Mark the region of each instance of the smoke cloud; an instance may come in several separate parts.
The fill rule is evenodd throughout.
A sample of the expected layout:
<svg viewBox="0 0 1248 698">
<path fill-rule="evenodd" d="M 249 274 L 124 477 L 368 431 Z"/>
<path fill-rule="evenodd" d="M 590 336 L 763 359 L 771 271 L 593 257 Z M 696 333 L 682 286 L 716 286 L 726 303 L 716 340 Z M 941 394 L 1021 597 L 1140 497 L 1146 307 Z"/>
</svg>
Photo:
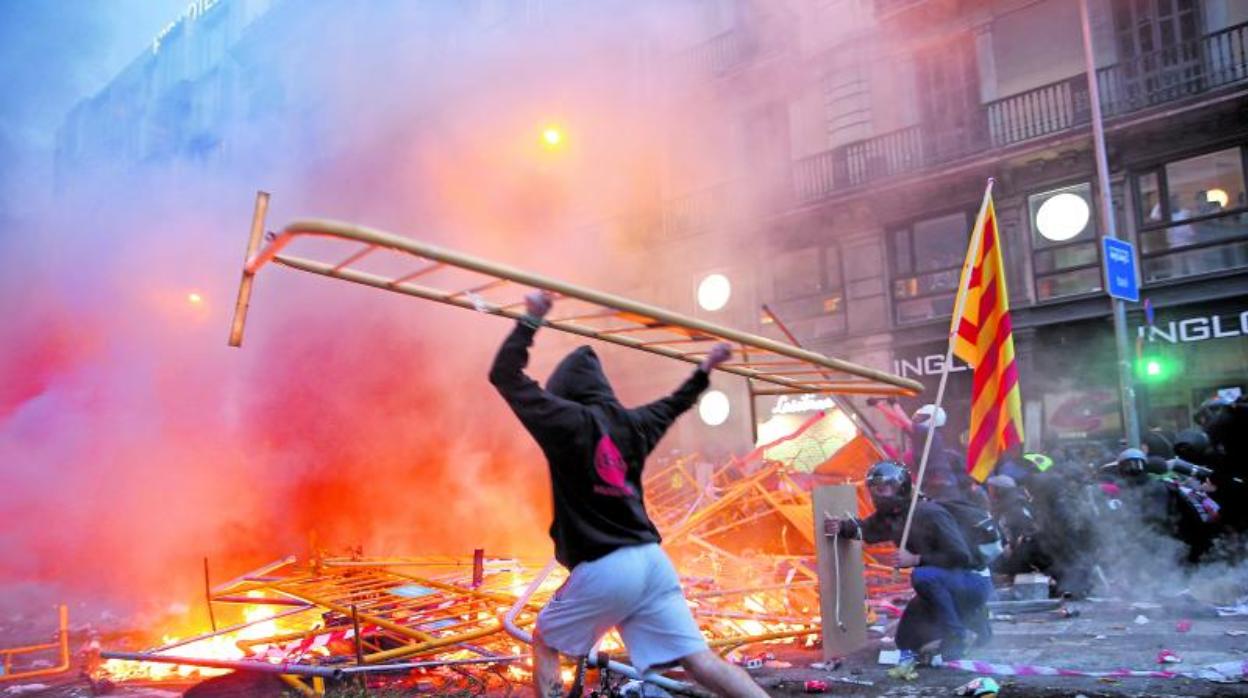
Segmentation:
<svg viewBox="0 0 1248 698">
<path fill-rule="evenodd" d="M 310 536 L 331 552 L 359 546 L 369 555 L 467 554 L 477 546 L 492 554 L 548 556 L 549 495 L 544 459 L 486 381 L 487 366 L 510 325 L 496 319 L 276 268 L 259 275 L 243 349 L 225 347 L 255 190 L 271 190 L 270 229 L 303 215 L 356 221 L 598 288 L 628 293 L 647 286 L 642 242 L 622 219 L 657 220 L 653 202 L 664 179 L 664 129 L 687 117 L 664 108 L 661 74 L 644 56 L 687 34 L 685 6 L 621 2 L 616 13 L 568 5 L 557 21 L 542 26 L 513 18 L 493 29 L 463 30 L 470 18 L 461 3 L 384 3 L 353 11 L 334 3 L 278 3 L 265 23 L 221 61 L 241 63 L 252 103 L 209 125 L 208 152 L 177 152 L 147 163 L 103 158 L 51 179 L 52 135 L 74 99 L 102 86 L 91 74 L 104 54 L 138 56 L 182 6 L 151 5 L 151 29 L 124 29 L 125 13 L 92 7 L 66 19 L 46 11 L 31 28 L 43 49 L 3 53 L 6 74 L 41 68 L 41 108 L 21 113 L 6 99 L 0 153 L 19 148 L 24 156 L 0 176 L 0 309 L 6 320 L 0 356 L 0 518 L 2 612 L 63 600 L 87 604 L 72 613 L 145 610 L 196 597 L 206 556 L 218 581 L 291 552 L 305 554 Z M 641 365 L 675 385 L 685 368 L 606 352 L 613 377 Z M 572 341 L 540 336 L 531 369 L 541 379 Z M 567 144 L 557 152 L 542 149 L 538 136 L 548 123 L 566 130 Z M 623 381 L 625 400 L 653 398 Z"/>
</svg>

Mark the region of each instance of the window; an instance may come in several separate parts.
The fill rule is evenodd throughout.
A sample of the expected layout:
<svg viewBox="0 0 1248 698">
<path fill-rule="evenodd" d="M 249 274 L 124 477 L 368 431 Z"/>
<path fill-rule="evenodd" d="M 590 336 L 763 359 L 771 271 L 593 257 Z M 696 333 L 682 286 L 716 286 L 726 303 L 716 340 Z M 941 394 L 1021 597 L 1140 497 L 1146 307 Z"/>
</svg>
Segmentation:
<svg viewBox="0 0 1248 698">
<path fill-rule="evenodd" d="M 1137 175 L 1135 179 L 1138 195 L 1140 228 L 1139 239 L 1143 280 L 1149 282 L 1215 272 L 1248 264 L 1248 204 L 1245 197 L 1245 157 L 1243 148 L 1231 148 L 1172 162 Z"/>
<path fill-rule="evenodd" d="M 889 248 L 892 262 L 894 311 L 898 323 L 909 323 L 951 315 L 962 263 L 966 254 L 970 231 L 968 214 L 964 211 L 917 222 L 907 228 L 891 231 Z"/>
<path fill-rule="evenodd" d="M 816 246 L 782 253 L 776 257 L 773 266 L 773 293 L 776 314 L 794 333 L 798 338 L 815 340 L 844 333 L 846 325 L 844 290 L 839 249 L 834 246 Z"/>
<path fill-rule="evenodd" d="M 1101 291 L 1102 287 L 1099 260 L 1095 211 L 1090 183 L 1082 183 L 1028 196 L 1031 227 L 1033 264 L 1038 301 Z"/>
</svg>

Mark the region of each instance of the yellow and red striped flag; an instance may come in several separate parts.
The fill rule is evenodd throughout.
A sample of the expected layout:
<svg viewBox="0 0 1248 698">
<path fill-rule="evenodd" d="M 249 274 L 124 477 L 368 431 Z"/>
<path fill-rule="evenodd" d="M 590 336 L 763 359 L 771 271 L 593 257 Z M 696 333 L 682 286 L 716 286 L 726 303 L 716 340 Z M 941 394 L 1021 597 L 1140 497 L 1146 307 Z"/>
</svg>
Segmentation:
<svg viewBox="0 0 1248 698">
<path fill-rule="evenodd" d="M 965 294 L 961 315 L 953 318 L 954 355 L 973 368 L 972 404 L 967 458 L 968 472 L 980 483 L 987 478 L 1001 456 L 1013 446 L 1021 445 L 1023 438 L 1021 400 L 1004 268 L 990 186 L 976 221 L 977 230 L 972 232 L 972 244 L 963 267 L 960 292 Z"/>
</svg>

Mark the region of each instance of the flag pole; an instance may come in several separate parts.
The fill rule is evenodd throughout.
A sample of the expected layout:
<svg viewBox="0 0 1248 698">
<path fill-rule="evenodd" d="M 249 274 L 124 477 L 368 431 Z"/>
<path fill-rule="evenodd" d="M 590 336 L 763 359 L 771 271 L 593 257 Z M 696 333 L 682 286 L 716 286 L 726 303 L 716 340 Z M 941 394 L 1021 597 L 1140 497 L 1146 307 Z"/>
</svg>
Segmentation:
<svg viewBox="0 0 1248 698">
<path fill-rule="evenodd" d="M 931 416 L 925 439 L 916 480 L 914 482 L 912 495 L 898 549 L 904 551 L 911 528 L 915 508 L 925 473 L 935 430 L 934 422 L 942 404 L 953 355 L 956 334 L 965 306 L 973 263 L 981 243 L 986 216 L 994 182 L 994 178 L 988 178 L 983 200 L 973 228 L 967 255 L 963 263 L 948 338 L 947 349 L 940 376 L 934 404 L 936 408 Z"/>
</svg>

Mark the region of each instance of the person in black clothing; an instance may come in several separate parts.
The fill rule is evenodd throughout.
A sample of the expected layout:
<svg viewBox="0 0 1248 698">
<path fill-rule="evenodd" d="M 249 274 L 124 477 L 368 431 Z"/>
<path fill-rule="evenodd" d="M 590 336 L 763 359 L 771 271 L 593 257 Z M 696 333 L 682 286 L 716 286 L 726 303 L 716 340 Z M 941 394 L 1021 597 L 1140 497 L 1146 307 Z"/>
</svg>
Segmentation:
<svg viewBox="0 0 1248 698">
<path fill-rule="evenodd" d="M 1101 492 L 1090 479 L 1088 469 L 1074 461 L 1062 459 L 1045 471 L 1030 474 L 1024 487 L 1030 496 L 1032 511 L 1038 525 L 1036 542 L 1052 562 L 1045 573 L 1054 578 L 1059 595 L 1081 598 L 1091 593 L 1095 576 L 1094 571 L 1102 544 L 1099 534 L 1098 518 L 1106 514 L 1099 505 Z"/>
<path fill-rule="evenodd" d="M 1053 562 L 1040 546 L 1038 539 L 1039 528 L 1026 497 L 1013 478 L 1007 475 L 995 475 L 986 481 L 992 514 L 1002 534 L 1005 549 L 1002 555 L 992 563 L 991 568 L 996 574 L 1014 575 L 1037 571 L 1046 572 Z"/>
<path fill-rule="evenodd" d="M 985 640 L 990 634 L 985 604 L 993 592 L 989 573 L 978 561 L 954 517 L 939 503 L 920 497 L 915 505 L 911 532 L 906 548 L 897 550 L 898 567 L 913 567 L 910 580 L 917 595 L 906 605 L 896 633 L 896 645 L 903 653 L 902 662 L 913 662 L 920 650 L 939 640 L 943 658 L 952 659 L 962 656 L 973 631 Z M 881 461 L 868 469 L 866 483 L 876 511 L 864 519 L 830 517 L 825 523 L 825 534 L 859 538 L 869 543 L 890 541 L 899 546 L 913 490 L 909 469 L 894 461 Z"/>
<path fill-rule="evenodd" d="M 501 346 L 488 377 L 545 454 L 551 479 L 554 513 L 550 530 L 557 560 L 571 571 L 568 579 L 538 616 L 534 639 L 536 694 L 548 698 L 563 695 L 558 654 L 582 658 L 611 627 L 617 627 L 638 672 L 679 662 L 699 682 L 719 695 L 761 697 L 766 695 L 745 673 L 709 650 L 689 610 L 672 563 L 658 546 L 660 534 L 646 513 L 642 483 L 643 463 L 676 418 L 689 409 L 709 383 L 708 373 L 730 356 L 728 344 L 717 344 L 690 377 L 673 394 L 637 408 L 626 408 L 618 402 L 592 348 L 584 345 L 563 358 L 543 388 L 524 373 L 533 339 L 553 301 L 549 293 L 535 292 L 526 296 L 526 312 Z"/>
</svg>

